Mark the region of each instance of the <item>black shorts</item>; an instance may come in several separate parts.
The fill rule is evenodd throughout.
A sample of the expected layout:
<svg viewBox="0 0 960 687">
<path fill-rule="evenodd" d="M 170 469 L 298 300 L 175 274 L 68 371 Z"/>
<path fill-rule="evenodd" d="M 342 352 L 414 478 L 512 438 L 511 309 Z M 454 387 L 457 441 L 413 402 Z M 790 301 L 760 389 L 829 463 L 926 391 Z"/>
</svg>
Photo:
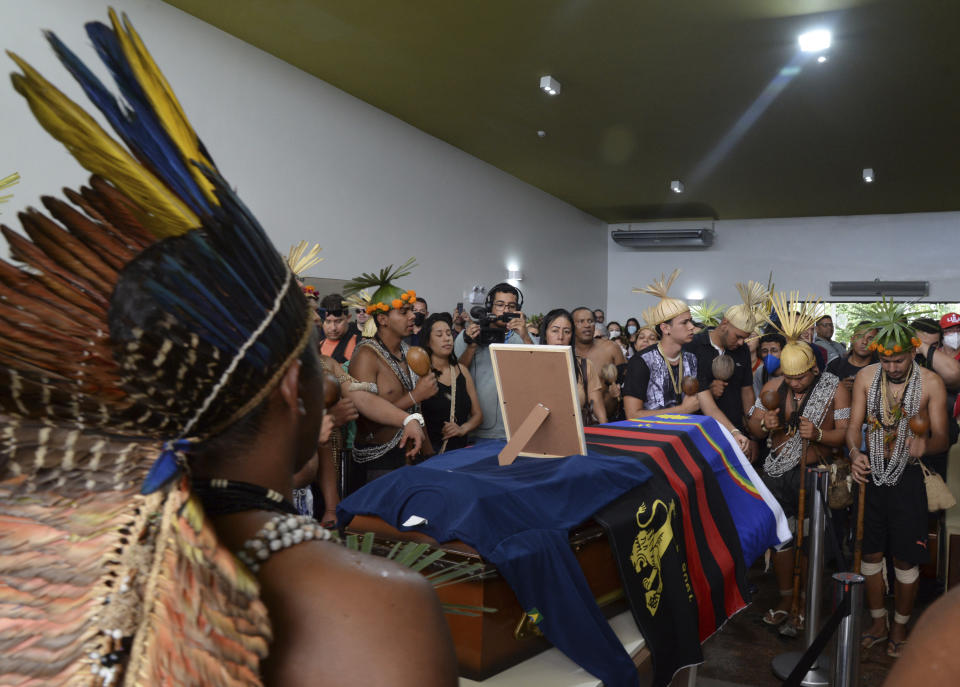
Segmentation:
<svg viewBox="0 0 960 687">
<path fill-rule="evenodd" d="M 405 449 L 397 446 L 379 458 L 361 463 L 351 459 L 348 464 L 346 495 L 351 493 L 377 478 L 406 465 Z"/>
<path fill-rule="evenodd" d="M 929 561 L 928 542 L 928 514 L 926 492 L 922 471 L 919 465 L 908 465 L 904 470 L 898 484 L 893 486 L 877 486 L 870 480 L 867 484 L 864 512 L 864 534 L 862 550 L 864 554 L 889 553 L 896 559 L 912 565 L 922 565 Z"/>
<path fill-rule="evenodd" d="M 787 518 L 796 518 L 798 514 L 800 475 L 800 468 L 799 464 L 778 477 L 772 477 L 765 472 L 761 472 L 761 477 L 764 483 L 781 506 Z"/>
</svg>

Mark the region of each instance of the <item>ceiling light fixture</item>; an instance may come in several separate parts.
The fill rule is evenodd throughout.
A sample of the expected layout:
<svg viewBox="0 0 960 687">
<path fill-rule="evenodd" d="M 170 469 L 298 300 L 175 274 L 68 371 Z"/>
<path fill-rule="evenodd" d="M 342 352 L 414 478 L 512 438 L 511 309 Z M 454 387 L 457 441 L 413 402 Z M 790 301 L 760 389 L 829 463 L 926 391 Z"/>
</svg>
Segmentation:
<svg viewBox="0 0 960 687">
<path fill-rule="evenodd" d="M 821 55 L 817 58 L 817 62 L 822 64 L 828 60 L 827 56 L 823 55 Z"/>
<path fill-rule="evenodd" d="M 822 52 L 830 48 L 832 41 L 832 35 L 830 31 L 825 29 L 815 29 L 799 35 L 798 40 L 801 51 L 806 52 Z"/>
<path fill-rule="evenodd" d="M 670 188 L 673 192 L 678 193 L 683 193 L 685 187 L 682 181 L 678 180 L 672 180 L 670 184 Z"/>
<path fill-rule="evenodd" d="M 537 136 L 542 139 L 546 137 L 546 131 L 544 130 L 538 130 L 537 132 Z"/>
<path fill-rule="evenodd" d="M 549 95 L 554 96 L 559 94 L 561 90 L 561 84 L 550 75 L 545 75 L 540 78 L 540 88 Z"/>
<path fill-rule="evenodd" d="M 869 183 L 873 183 L 875 176 L 873 168 L 864 168 L 862 171 L 862 175 L 864 182 Z"/>
</svg>

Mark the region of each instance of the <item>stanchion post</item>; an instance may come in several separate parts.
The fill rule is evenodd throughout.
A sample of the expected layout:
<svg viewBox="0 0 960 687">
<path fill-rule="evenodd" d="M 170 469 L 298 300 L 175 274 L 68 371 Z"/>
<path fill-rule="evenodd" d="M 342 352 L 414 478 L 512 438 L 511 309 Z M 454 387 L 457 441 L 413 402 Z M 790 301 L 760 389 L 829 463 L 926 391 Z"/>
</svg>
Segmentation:
<svg viewBox="0 0 960 687">
<path fill-rule="evenodd" d="M 864 577 L 855 573 L 841 572 L 833 575 L 835 594 L 838 604 L 843 602 L 844 598 L 850 596 L 850 607 L 848 615 L 842 620 L 835 636 L 835 640 L 832 677 L 832 687 L 858 687 L 860 668 L 860 644 L 861 620 L 863 605 Z"/>
<path fill-rule="evenodd" d="M 804 644 L 805 649 L 811 645 L 816 637 L 820 626 L 820 610 L 822 599 L 823 544 L 825 523 L 824 503 L 829 477 L 829 468 L 822 466 L 815 466 L 804 469 L 801 478 L 809 480 L 806 491 L 807 501 L 806 513 L 810 519 L 810 525 L 807 548 L 808 557 L 807 568 Z M 772 662 L 772 669 L 775 675 L 782 680 L 787 678 L 801 659 L 804 651 L 795 651 L 777 655 Z M 825 687 L 828 683 L 828 673 L 823 667 L 828 661 L 823 657 L 819 657 L 813 664 L 801 682 L 804 687 Z M 804 526 L 801 521 L 797 525 L 798 532 Z"/>
</svg>

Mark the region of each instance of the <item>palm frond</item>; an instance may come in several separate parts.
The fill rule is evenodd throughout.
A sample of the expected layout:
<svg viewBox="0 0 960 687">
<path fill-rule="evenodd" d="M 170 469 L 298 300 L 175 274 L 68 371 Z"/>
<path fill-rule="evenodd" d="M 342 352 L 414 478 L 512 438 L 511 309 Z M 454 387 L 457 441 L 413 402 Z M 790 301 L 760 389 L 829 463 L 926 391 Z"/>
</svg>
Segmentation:
<svg viewBox="0 0 960 687">
<path fill-rule="evenodd" d="M 799 292 L 795 291 L 788 293 L 782 292 L 771 295 L 773 311 L 779 320 L 779 324 L 769 314 L 765 315 L 766 320 L 776 329 L 785 336 L 788 342 L 798 341 L 805 331 L 814 325 L 819 315 L 821 303 L 820 299 L 810 293 L 805 301 L 800 301 Z"/>
<path fill-rule="evenodd" d="M 709 327 L 714 327 L 719 324 L 727 306 L 719 304 L 716 300 L 702 301 L 689 307 L 694 320 L 703 324 Z"/>
<path fill-rule="evenodd" d="M 299 277 L 303 272 L 321 262 L 324 258 L 317 256 L 321 250 L 320 244 L 315 244 L 307 251 L 309 244 L 305 239 L 290 247 L 287 257 L 287 263 L 293 273 Z"/>
<path fill-rule="evenodd" d="M 16 172 L 1 179 L 0 180 L 0 191 L 6 190 L 8 188 L 19 182 L 20 178 L 20 174 Z M 7 194 L 5 195 L 0 195 L 0 203 L 4 203 L 10 200 L 13 196 L 13 194 Z"/>
<path fill-rule="evenodd" d="M 669 277 L 663 272 L 660 277 L 647 286 L 633 289 L 633 293 L 645 293 L 663 299 L 667 297 L 670 288 L 680 273 L 680 269 L 678 268 L 671 273 Z"/>
<path fill-rule="evenodd" d="M 377 289 L 385 285 L 391 284 L 395 280 L 410 275 L 412 271 L 417 265 L 415 257 L 412 257 L 395 269 L 393 265 L 389 265 L 381 270 L 377 273 L 364 273 L 347 283 L 344 287 L 344 294 L 350 295 L 367 288 Z"/>
</svg>

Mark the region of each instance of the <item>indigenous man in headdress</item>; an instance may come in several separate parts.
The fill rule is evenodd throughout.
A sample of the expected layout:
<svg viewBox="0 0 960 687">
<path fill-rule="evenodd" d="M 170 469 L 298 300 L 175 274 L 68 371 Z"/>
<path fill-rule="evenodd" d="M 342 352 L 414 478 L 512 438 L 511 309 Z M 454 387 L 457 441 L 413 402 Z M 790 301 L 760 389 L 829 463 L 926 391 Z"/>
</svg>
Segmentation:
<svg viewBox="0 0 960 687">
<path fill-rule="evenodd" d="M 32 208 L 19 215 L 25 234 L 0 226 L 18 265 L 0 261 L 0 515 L 0 684 L 178 685 L 259 686 L 363 684 L 448 687 L 457 683 L 452 641 L 428 582 L 389 561 L 351 552 L 313 518 L 298 515 L 291 501 L 295 476 L 315 453 L 318 441 L 328 430 L 312 314 L 291 270 L 214 164 L 136 31 L 110 11 L 111 25 L 89 22 L 86 30 L 123 96 L 112 93 L 53 33 L 46 33 L 56 52 L 121 137 L 114 140 L 92 117 L 17 56 L 13 83 L 43 125 L 94 175 L 81 191 L 64 190 L 71 203 L 47 195 L 42 201 L 52 217 Z"/>
<path fill-rule="evenodd" d="M 406 358 L 409 347 L 404 340 L 411 333 L 415 320 L 413 305 L 417 295 L 412 290 L 404 291 L 392 282 L 408 275 L 415 264 L 412 258 L 395 270 L 392 265 L 375 274 L 365 274 L 346 284 L 345 291 L 349 296 L 366 288 L 374 289 L 367 308 L 375 327 L 375 334 L 357 344 L 349 369 L 351 376 L 360 382 L 368 384 L 370 390 L 410 414 L 404 422 L 417 421 L 422 427 L 424 420 L 419 411 L 421 402 L 438 392 L 436 377 L 432 371 L 420 379 L 408 366 Z M 347 491 L 351 492 L 373 479 L 408 463 L 406 453 L 400 443 L 403 431 L 362 417 L 358 421 L 356 439 L 349 468 Z"/>
<path fill-rule="evenodd" d="M 757 325 L 758 311 L 767 302 L 767 292 L 763 285 L 754 281 L 735 284 L 744 302 L 727 308 L 722 318 L 715 328 L 697 333 L 690 343 L 684 346 L 684 350 L 694 353 L 697 357 L 698 379 L 701 390 L 709 392 L 718 408 L 734 427 L 737 434 L 742 434 L 745 427 L 745 417 L 754 404 L 753 378 L 749 349 L 744 344 Z M 713 372 L 714 360 L 725 355 L 730 357 L 732 364 L 726 379 L 717 378 Z M 751 461 L 756 459 L 756 445 L 751 441 L 747 453 Z"/>
<path fill-rule="evenodd" d="M 866 323 L 859 329 L 877 331 L 869 347 L 878 353 L 880 362 L 864 367 L 855 377 L 850 420 L 845 439 L 852 462 L 852 475 L 865 489 L 863 556 L 861 572 L 866 578 L 866 598 L 873 622 L 863 635 L 862 643 L 866 648 L 885 641 L 888 656 L 899 657 L 906 638 L 906 627 L 912 613 L 918 585 L 919 565 L 928 561 L 927 500 L 923 474 L 919 461 L 924 454 L 942 452 L 948 444 L 945 385 L 939 375 L 918 365 L 913 357 L 921 342 L 907 320 L 906 304 L 883 301 L 861 310 L 859 314 Z M 894 622 L 890 624 L 884 602 L 882 574 L 886 551 L 893 555 L 896 583 L 894 589 Z M 862 423 L 867 424 L 866 451 L 861 450 L 864 441 L 861 431 Z M 919 422 L 916 417 L 929 418 L 927 423 Z"/>
<path fill-rule="evenodd" d="M 695 380 L 698 372 L 698 362 L 695 354 L 683 350 L 683 345 L 690 342 L 694 335 L 694 326 L 689 306 L 684 301 L 668 296 L 668 290 L 680 272 L 676 270 L 669 277 L 663 275 L 649 286 L 635 291 L 654 295 L 660 299 L 658 303 L 642 312 L 647 325 L 655 328 L 660 337 L 660 341 L 640 351 L 628 363 L 623 386 L 624 412 L 627 419 L 660 414 L 667 410 L 688 414 L 700 413 L 711 416 L 733 433 L 742 451 L 746 449 L 748 441 L 718 409 L 709 393 L 684 393 L 684 378 L 691 377 Z"/>
<path fill-rule="evenodd" d="M 798 515 L 798 495 L 804 465 L 829 460 L 833 448 L 843 446 L 849 413 L 849 394 L 832 373 L 820 373 L 814 351 L 800 336 L 814 323 L 818 302 L 798 303 L 798 294 L 780 294 L 772 298 L 775 317 L 768 320 L 785 338 L 787 342 L 780 354 L 781 376 L 773 377 L 764 386 L 760 394 L 770 391 L 778 395 L 779 403 L 775 410 L 767 409 L 758 398 L 751 410 L 748 426 L 754 437 L 766 439 L 769 452 L 763 464 L 762 478 L 782 506 L 787 517 L 795 521 Z M 768 610 L 764 620 L 767 624 L 778 625 L 787 619 L 793 589 L 792 578 L 794 559 L 793 540 L 777 548 L 773 563 L 781 598 L 777 606 Z M 796 634 L 802 624 L 802 619 L 792 619 L 784 634 Z"/>
</svg>

